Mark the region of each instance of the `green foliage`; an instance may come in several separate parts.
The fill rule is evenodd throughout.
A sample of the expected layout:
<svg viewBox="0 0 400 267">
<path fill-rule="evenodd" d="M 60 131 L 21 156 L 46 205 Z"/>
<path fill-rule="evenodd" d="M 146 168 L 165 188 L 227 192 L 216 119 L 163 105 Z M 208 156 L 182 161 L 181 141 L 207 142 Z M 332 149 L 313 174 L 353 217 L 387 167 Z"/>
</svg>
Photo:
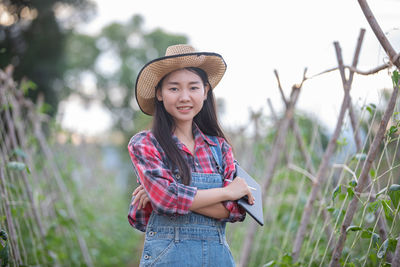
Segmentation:
<svg viewBox="0 0 400 267">
<path fill-rule="evenodd" d="M 19 148 L 17 148 L 11 151 L 13 152 L 11 153 L 10 158 L 20 156 L 18 157 L 25 158 L 27 157 L 25 152 L 21 149 Z"/>
<path fill-rule="evenodd" d="M 381 259 L 386 255 L 387 251 L 395 251 L 396 246 L 397 244 L 397 240 L 392 238 L 389 238 L 385 240 L 379 248 L 377 255 L 378 258 Z"/>
<path fill-rule="evenodd" d="M 24 95 L 28 95 L 30 90 L 36 90 L 37 88 L 37 84 L 32 81 L 28 80 L 23 80 L 21 83 L 20 88 L 22 91 Z"/>
<path fill-rule="evenodd" d="M 400 76 L 398 71 L 396 70 L 394 70 L 392 74 L 392 80 L 394 89 L 395 88 L 399 86 L 399 76 Z"/>
<path fill-rule="evenodd" d="M 388 194 L 390 198 L 393 205 L 394 209 L 397 209 L 399 207 L 400 193 L 400 185 L 398 184 L 394 184 L 390 186 L 388 190 Z"/>
<path fill-rule="evenodd" d="M 336 142 L 339 147 L 342 147 L 347 145 L 348 143 L 347 138 L 345 137 L 341 137 L 343 138 L 339 138 Z"/>
<path fill-rule="evenodd" d="M 13 161 L 9 161 L 11 162 L 8 162 L 6 166 L 11 170 L 21 171 L 26 170 L 30 175 L 30 170 L 28 166 L 25 163 L 21 162 Z"/>
<path fill-rule="evenodd" d="M 143 235 L 136 231 L 130 226 L 126 217 L 129 203 L 130 190 L 133 186 L 121 187 L 115 179 L 121 171 L 121 169 L 111 171 L 104 168 L 103 163 L 103 154 L 100 147 L 88 146 L 84 149 L 68 144 L 61 146 L 57 144 L 50 144 L 55 155 L 54 162 L 60 168 L 62 179 L 67 188 L 66 195 L 60 192 L 53 178 L 40 177 L 39 183 L 33 183 L 32 191 L 35 203 L 41 203 L 38 207 L 45 207 L 40 219 L 45 227 L 44 239 L 40 238 L 35 218 L 29 215 L 31 211 L 30 206 L 26 200 L 24 185 L 19 182 L 21 173 L 29 170 L 25 163 L 17 161 L 10 161 L 6 163 L 6 183 L 4 187 L 12 201 L 10 209 L 14 222 L 18 224 L 18 240 L 20 248 L 24 247 L 25 252 L 23 260 L 30 266 L 84 266 L 84 260 L 80 247 L 79 237 L 84 238 L 93 262 L 94 266 L 123 266 L 134 265 L 140 257 L 140 244 Z M 49 160 L 41 153 L 37 153 L 33 159 L 33 165 L 30 170 L 34 174 L 50 175 Z M 0 266 L 8 260 L 12 267 L 15 261 L 9 253 L 9 244 L 0 240 Z M 27 153 L 19 148 L 9 152 L 10 159 L 20 158 L 25 160 Z M 65 201 L 65 197 L 71 198 L 77 219 L 72 219 L 70 211 Z M 79 160 L 83 158 L 90 158 L 93 165 L 85 165 L 84 161 Z M 16 182 L 9 182 L 7 174 L 12 174 Z M 4 226 L 5 216 L 0 216 L 0 225 Z M 32 149 L 38 143 L 37 139 L 32 139 Z M 124 151 L 124 157 L 129 161 L 128 153 Z M 4 239 L 5 233 L 0 231 L 0 237 Z M 28 179 L 33 178 L 29 174 Z M 132 177 L 131 181 L 136 180 Z"/>
<path fill-rule="evenodd" d="M 349 226 L 346 230 L 346 232 L 352 231 L 354 232 L 362 230 L 363 228 L 359 226 L 351 225 L 353 226 Z"/>
<path fill-rule="evenodd" d="M 8 237 L 7 233 L 3 230 L 0 230 L 0 261 L 1 267 L 5 267 L 8 265 L 9 259 L 9 252 L 8 241 Z"/>
<path fill-rule="evenodd" d="M 367 105 L 363 106 L 363 108 L 365 108 L 369 113 L 371 117 L 373 116 L 376 111 L 376 105 L 374 103 L 370 103 Z"/>
<path fill-rule="evenodd" d="M 24 92 L 35 102 L 39 94 L 43 94 L 46 102 L 53 107 L 47 110 L 53 116 L 57 110 L 58 103 L 61 98 L 58 92 L 68 90 L 63 85 L 64 75 L 66 68 L 65 40 L 70 30 L 64 26 L 71 25 L 87 20 L 93 14 L 94 6 L 90 0 L 55 0 L 53 1 L 2 1 L 2 5 L 9 14 L 17 20 L 11 25 L 0 27 L 0 45 L 1 49 L 0 68 L 3 68 L 11 64 L 15 67 L 14 73 L 16 80 L 20 80 L 25 77 L 32 81 L 22 85 Z M 69 8 L 74 15 L 69 18 L 64 20 L 64 24 L 56 18 L 56 10 L 60 5 Z M 21 13 L 25 9 L 37 14 L 28 20 L 24 19 Z"/>
</svg>

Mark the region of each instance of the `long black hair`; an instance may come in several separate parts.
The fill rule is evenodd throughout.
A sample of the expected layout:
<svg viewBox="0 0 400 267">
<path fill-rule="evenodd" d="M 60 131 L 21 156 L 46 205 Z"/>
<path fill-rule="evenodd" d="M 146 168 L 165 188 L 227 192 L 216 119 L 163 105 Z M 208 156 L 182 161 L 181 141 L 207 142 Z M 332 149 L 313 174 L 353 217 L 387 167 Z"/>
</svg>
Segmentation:
<svg viewBox="0 0 400 267">
<path fill-rule="evenodd" d="M 156 96 L 155 103 L 155 110 L 152 129 L 153 134 L 165 152 L 172 166 L 170 166 L 172 171 L 178 168 L 179 175 L 182 179 L 182 183 L 189 186 L 191 182 L 191 170 L 185 161 L 181 152 L 178 148 L 172 137 L 172 134 L 175 129 L 175 124 L 172 116 L 166 111 L 162 101 L 159 101 Z M 214 95 L 210 84 L 206 72 L 200 68 L 192 67 L 188 67 L 183 69 L 185 69 L 198 75 L 201 79 L 205 87 L 210 86 L 208 91 L 206 100 L 204 101 L 203 106 L 199 113 L 195 116 L 193 120 L 202 132 L 208 135 L 221 137 L 226 139 L 224 133 L 219 125 L 216 110 Z M 161 79 L 156 87 L 156 91 L 161 90 L 162 84 L 168 74 Z"/>
</svg>

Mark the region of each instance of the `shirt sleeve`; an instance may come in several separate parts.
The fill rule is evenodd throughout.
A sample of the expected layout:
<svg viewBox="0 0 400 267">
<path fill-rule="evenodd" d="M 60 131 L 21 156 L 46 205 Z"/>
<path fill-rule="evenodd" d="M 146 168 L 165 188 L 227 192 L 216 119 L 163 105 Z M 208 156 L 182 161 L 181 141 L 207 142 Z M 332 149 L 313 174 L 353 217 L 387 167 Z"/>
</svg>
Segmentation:
<svg viewBox="0 0 400 267">
<path fill-rule="evenodd" d="M 220 140 L 221 149 L 223 157 L 224 181 L 224 187 L 231 183 L 233 180 L 235 172 L 235 167 L 233 154 L 231 146 L 224 140 L 222 138 L 222 144 Z M 235 222 L 239 222 L 245 220 L 246 213 L 244 209 L 237 204 L 237 201 L 224 201 L 223 204 L 230 214 L 228 218 L 222 220 L 234 223 Z"/>
<path fill-rule="evenodd" d="M 163 161 L 160 153 L 147 134 L 144 138 L 141 135 L 133 137 L 128 146 L 129 152 L 139 180 L 149 197 L 154 211 L 160 214 L 171 216 L 176 215 L 183 215 L 189 213 L 189 208 L 191 207 L 194 197 L 197 192 L 197 188 L 177 183 L 173 178 L 171 170 L 168 167 Z"/>
<path fill-rule="evenodd" d="M 128 220 L 131 226 L 143 232 L 145 232 L 148 221 L 152 211 L 153 210 L 150 203 L 147 204 L 144 209 L 138 209 L 138 203 L 135 203 L 135 205 L 130 205 L 128 216 Z M 135 199 L 132 197 L 131 202 Z"/>
</svg>

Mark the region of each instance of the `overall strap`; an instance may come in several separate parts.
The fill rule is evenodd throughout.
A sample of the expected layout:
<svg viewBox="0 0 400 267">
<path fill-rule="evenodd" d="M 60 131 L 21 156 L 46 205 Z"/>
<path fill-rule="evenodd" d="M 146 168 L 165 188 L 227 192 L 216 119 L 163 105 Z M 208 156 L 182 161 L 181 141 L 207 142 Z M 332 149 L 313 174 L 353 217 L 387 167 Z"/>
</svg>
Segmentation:
<svg viewBox="0 0 400 267">
<path fill-rule="evenodd" d="M 209 146 L 212 152 L 214 160 L 215 160 L 217 167 L 218 173 L 223 174 L 222 161 L 222 151 L 217 138 L 216 136 L 207 135 L 207 137 L 215 143 L 217 144 L 216 146 L 212 146 L 212 145 Z"/>
</svg>

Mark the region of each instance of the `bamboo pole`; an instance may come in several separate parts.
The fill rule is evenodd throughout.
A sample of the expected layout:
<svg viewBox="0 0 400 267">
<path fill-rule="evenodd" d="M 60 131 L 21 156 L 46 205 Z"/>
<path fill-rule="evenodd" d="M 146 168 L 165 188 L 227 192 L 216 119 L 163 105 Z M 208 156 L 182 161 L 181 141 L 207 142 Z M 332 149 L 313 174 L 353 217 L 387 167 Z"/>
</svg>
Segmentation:
<svg viewBox="0 0 400 267">
<path fill-rule="evenodd" d="M 283 148 L 287 134 L 290 121 L 294 114 L 294 108 L 298 98 L 300 91 L 302 85 L 305 79 L 305 74 L 307 69 L 304 70 L 303 80 L 300 85 L 294 85 L 291 92 L 289 108 L 286 109 L 285 114 L 280 123 L 274 143 L 270 155 L 271 155 L 267 161 L 268 163 L 266 171 L 266 176 L 261 187 L 263 191 L 263 201 L 265 203 L 266 193 L 270 185 Z M 251 221 L 244 244 L 240 260 L 239 266 L 248 266 L 249 261 L 252 247 L 257 227 L 256 223 L 253 221 Z"/>
<path fill-rule="evenodd" d="M 397 53 L 392 46 L 376 20 L 366 0 L 358 0 L 358 2 L 370 26 L 381 45 L 390 59 L 390 62 L 394 65 L 399 69 L 400 69 L 400 53 Z"/>
<path fill-rule="evenodd" d="M 313 205 L 318 195 L 321 183 L 325 176 L 329 166 L 329 161 L 333 154 L 336 144 L 337 139 L 339 136 L 343 122 L 344 115 L 349 105 L 350 97 L 349 90 L 345 90 L 344 96 L 341 107 L 339 115 L 335 129 L 331 137 L 322 159 L 314 181 L 307 202 L 303 211 L 301 222 L 297 232 L 293 247 L 292 254 L 293 260 L 297 261 L 299 256 L 303 241 L 306 233 L 306 229 L 309 223 L 311 216 Z"/>
<path fill-rule="evenodd" d="M 306 151 L 306 147 L 301 136 L 300 129 L 295 119 L 293 117 L 290 122 L 290 127 L 294 133 L 297 144 L 304 160 L 305 160 L 306 166 L 308 172 L 315 176 L 315 169 L 312 163 L 311 157 Z M 327 234 L 328 246 L 333 250 L 334 239 L 333 235 L 333 231 L 330 225 L 326 223 L 326 227 L 324 229 L 326 236 Z M 284 94 L 280 81 L 279 76 L 277 71 L 275 69 L 274 73 L 276 77 L 278 83 L 278 87 L 280 91 L 282 99 L 286 107 L 289 108 L 289 103 Z M 330 220 L 330 216 L 326 209 L 322 209 L 322 216 L 323 220 L 327 222 Z M 319 192 L 318 198 L 321 202 L 322 197 Z M 285 150 L 286 154 L 288 152 Z"/>
</svg>

